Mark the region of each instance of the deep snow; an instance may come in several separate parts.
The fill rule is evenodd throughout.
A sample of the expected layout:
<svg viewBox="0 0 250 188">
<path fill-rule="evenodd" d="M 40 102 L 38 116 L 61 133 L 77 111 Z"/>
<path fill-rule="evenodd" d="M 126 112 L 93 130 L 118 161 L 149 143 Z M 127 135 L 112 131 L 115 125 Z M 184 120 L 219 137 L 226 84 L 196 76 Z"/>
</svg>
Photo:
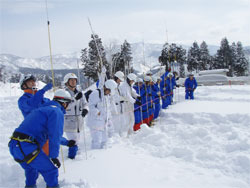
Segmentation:
<svg viewBox="0 0 250 188">
<path fill-rule="evenodd" d="M 86 127 L 87 161 L 85 155 L 83 139 L 82 140 L 80 153 L 74 161 L 70 160 L 66 158 L 67 154 L 67 148 L 62 147 L 66 173 L 61 166 L 59 179 L 62 188 L 180 188 L 250 188 L 250 117 L 250 89 L 249 85 L 243 85 L 241 86 L 207 86 L 198 87 L 195 94 L 196 99 L 192 101 L 184 101 L 184 88 L 180 88 L 176 95 L 175 100 L 180 99 L 167 110 L 162 110 L 159 118 L 152 129 L 144 125 L 141 130 L 132 135 L 128 138 L 122 138 L 115 136 L 111 139 L 107 148 L 103 150 L 90 150 L 90 138 L 89 131 Z M 17 84 L 6 84 L 0 83 L 1 90 L 0 93 L 0 120 L 1 138 L 0 147 L 1 151 L 0 156 L 0 187 L 9 188 L 16 187 L 24 187 L 24 174 L 22 169 L 10 156 L 7 145 L 11 134 L 23 119 L 20 111 L 17 106 L 17 101 L 22 92 L 18 89 Z M 46 187 L 42 177 L 39 177 L 38 183 L 38 187 Z M 46 95 L 50 97 L 54 94 L 50 92 Z"/>
</svg>

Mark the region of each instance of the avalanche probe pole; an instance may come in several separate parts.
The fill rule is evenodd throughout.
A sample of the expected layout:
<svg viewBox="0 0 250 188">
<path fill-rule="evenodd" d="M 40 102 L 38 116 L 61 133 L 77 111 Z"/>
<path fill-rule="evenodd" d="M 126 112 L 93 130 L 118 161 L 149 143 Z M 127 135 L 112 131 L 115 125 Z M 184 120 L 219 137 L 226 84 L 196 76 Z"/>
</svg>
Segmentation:
<svg viewBox="0 0 250 188">
<path fill-rule="evenodd" d="M 99 48 L 96 41 L 95 34 L 92 27 L 90 19 L 88 18 L 89 25 L 92 33 L 93 37 L 97 50 L 100 62 L 101 67 L 102 69 L 103 63 L 100 52 Z M 101 73 L 101 70 L 100 71 Z"/>
<path fill-rule="evenodd" d="M 49 48 L 50 52 L 50 56 L 51 68 L 52 76 L 53 90 L 55 93 L 55 84 L 54 73 L 53 69 L 52 56 L 51 44 L 50 31 L 50 25 L 48 13 L 47 0 L 45 1 L 46 5 L 46 12 L 47 18 L 48 32 Z M 65 169 L 64 160 L 63 153 L 61 145 L 60 146 L 61 154 L 62 158 L 62 162 L 64 171 L 64 173 L 66 172 Z"/>
</svg>

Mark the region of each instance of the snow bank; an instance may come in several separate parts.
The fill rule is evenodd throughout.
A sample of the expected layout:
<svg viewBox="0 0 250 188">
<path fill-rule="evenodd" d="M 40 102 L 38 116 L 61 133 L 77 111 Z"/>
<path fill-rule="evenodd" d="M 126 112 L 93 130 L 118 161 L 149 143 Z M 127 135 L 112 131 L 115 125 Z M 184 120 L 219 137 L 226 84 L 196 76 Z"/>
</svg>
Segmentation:
<svg viewBox="0 0 250 188">
<path fill-rule="evenodd" d="M 177 89 L 175 98 L 176 104 L 169 107 L 169 109 L 161 111 L 160 116 L 152 129 L 143 124 L 141 130 L 132 135 L 128 138 L 122 138 L 115 136 L 111 139 L 107 148 L 103 150 L 90 150 L 90 133 L 86 128 L 87 161 L 86 159 L 83 140 L 80 144 L 80 149 L 79 154 L 75 160 L 67 159 L 67 147 L 62 147 L 66 172 L 61 167 L 59 179 L 62 188 L 153 188 L 164 188 L 168 187 L 175 188 L 250 188 L 250 134 L 249 130 L 250 126 L 250 88 L 247 86 L 204 86 L 198 87 L 195 93 L 195 100 L 189 101 L 184 101 L 184 88 Z M 22 169 L 10 156 L 7 145 L 11 134 L 23 119 L 21 113 L 17 107 L 17 100 L 21 93 L 18 89 L 12 88 L 11 93 L 19 93 L 17 94 L 8 95 L 9 84 L 2 84 L 0 92 L 0 120 L 1 138 L 0 147 L 1 151 L 0 158 L 0 187 L 12 188 L 13 187 L 24 187 L 24 174 Z M 46 187 L 43 180 L 40 176 L 38 182 L 38 187 Z"/>
</svg>

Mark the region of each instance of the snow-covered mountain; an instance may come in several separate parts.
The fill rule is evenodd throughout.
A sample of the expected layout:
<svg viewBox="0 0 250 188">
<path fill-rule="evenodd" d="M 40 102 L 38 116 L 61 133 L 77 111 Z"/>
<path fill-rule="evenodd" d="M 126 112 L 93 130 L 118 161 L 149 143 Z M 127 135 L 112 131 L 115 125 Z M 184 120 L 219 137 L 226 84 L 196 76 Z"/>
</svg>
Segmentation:
<svg viewBox="0 0 250 188">
<path fill-rule="evenodd" d="M 141 64 L 145 65 L 150 68 L 158 64 L 158 58 L 162 50 L 163 44 L 158 44 L 144 43 L 146 44 L 140 43 L 135 43 L 131 44 L 134 68 L 137 70 L 141 70 Z M 5 67 L 13 71 L 17 71 L 21 68 L 31 68 L 36 69 L 51 70 L 50 56 L 46 56 L 38 58 L 29 58 L 21 57 L 10 54 L 0 54 L 0 65 Z M 72 52 L 74 53 L 61 54 L 53 55 L 53 69 L 77 69 L 77 61 L 80 57 L 80 52 Z M 219 46 L 208 45 L 208 47 L 211 55 L 214 55 L 219 48 Z M 182 45 L 184 49 L 188 50 L 190 46 Z M 245 47 L 246 51 L 250 49 L 249 45 L 248 47 Z"/>
</svg>

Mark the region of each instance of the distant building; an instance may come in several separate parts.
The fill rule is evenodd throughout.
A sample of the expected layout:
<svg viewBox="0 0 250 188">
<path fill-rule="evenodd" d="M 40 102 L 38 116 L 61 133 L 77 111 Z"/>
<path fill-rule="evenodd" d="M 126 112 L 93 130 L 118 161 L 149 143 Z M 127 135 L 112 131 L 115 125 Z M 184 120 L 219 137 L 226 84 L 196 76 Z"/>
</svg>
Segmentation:
<svg viewBox="0 0 250 188">
<path fill-rule="evenodd" d="M 227 76 L 227 73 L 230 71 L 227 69 L 215 69 L 213 70 L 209 70 L 201 71 L 199 72 L 199 76 L 209 75 L 213 74 L 214 75 L 222 75 Z"/>
</svg>

